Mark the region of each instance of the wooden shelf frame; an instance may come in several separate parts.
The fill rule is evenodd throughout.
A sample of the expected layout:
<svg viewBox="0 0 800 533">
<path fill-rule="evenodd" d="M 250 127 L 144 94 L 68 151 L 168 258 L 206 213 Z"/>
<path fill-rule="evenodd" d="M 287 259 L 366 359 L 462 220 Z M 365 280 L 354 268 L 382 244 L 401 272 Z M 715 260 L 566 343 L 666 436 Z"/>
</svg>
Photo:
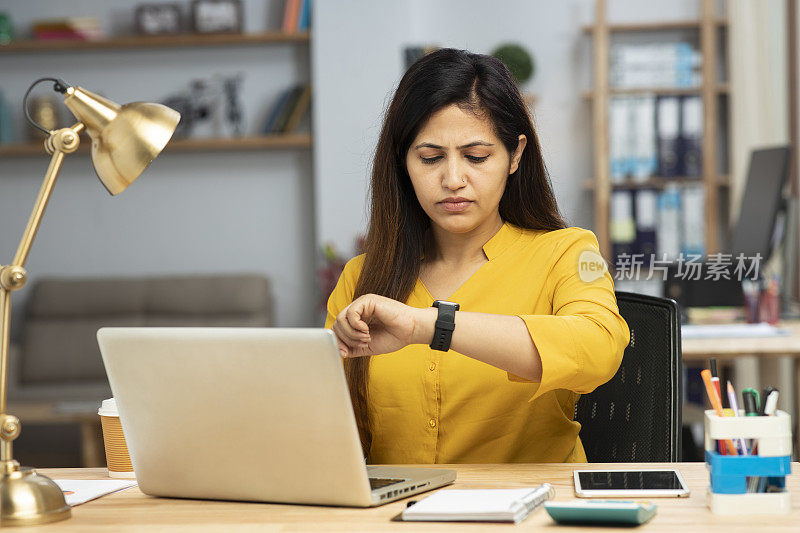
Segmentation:
<svg viewBox="0 0 800 533">
<path fill-rule="evenodd" d="M 653 186 L 660 187 L 669 183 L 688 183 L 690 178 L 663 180 L 654 178 L 641 185 L 633 182 L 610 183 L 610 171 L 608 129 L 608 113 L 610 96 L 628 94 L 698 94 L 702 96 L 704 115 L 702 145 L 702 179 L 691 178 L 691 183 L 700 183 L 704 185 L 705 207 L 704 213 L 706 254 L 716 253 L 719 248 L 718 223 L 719 189 L 728 186 L 730 179 L 719 175 L 717 167 L 717 137 L 718 95 L 731 93 L 729 83 L 720 83 L 716 78 L 718 31 L 727 27 L 727 20 L 715 16 L 715 0 L 701 0 L 701 20 L 656 23 L 608 24 L 606 16 L 606 0 L 595 0 L 595 23 L 584 27 L 583 31 L 593 36 L 593 90 L 583 92 L 583 98 L 589 98 L 592 103 L 594 154 L 594 179 L 590 187 L 584 182 L 584 187 L 594 192 L 594 225 L 602 256 L 611 260 L 610 223 L 610 199 L 612 190 L 641 188 Z M 616 32 L 646 32 L 675 30 L 698 30 L 702 58 L 702 85 L 696 88 L 655 88 L 613 89 L 609 87 L 609 68 L 610 36 Z"/>
<path fill-rule="evenodd" d="M 639 181 L 627 180 L 619 182 L 610 182 L 611 190 L 661 189 L 671 185 L 685 186 L 698 185 L 704 185 L 705 181 L 700 177 L 653 177 L 643 181 Z M 716 182 L 716 187 L 725 188 L 730 186 L 730 177 L 727 175 L 718 175 Z M 588 179 L 583 182 L 584 190 L 593 190 L 595 187 L 595 180 Z"/>
<path fill-rule="evenodd" d="M 297 43 L 301 44 L 310 42 L 310 32 L 289 33 L 281 32 L 262 32 L 260 33 L 225 34 L 184 34 L 153 36 L 133 36 L 119 37 L 97 40 L 22 40 L 12 42 L 6 45 L 0 45 L 0 54 L 31 53 L 55 53 L 94 50 L 109 50 L 163 48 L 178 48 L 224 46 L 240 46 L 287 43 Z"/>
<path fill-rule="evenodd" d="M 312 147 L 312 136 L 308 134 L 295 134 L 271 135 L 233 138 L 217 138 L 177 139 L 168 143 L 163 153 L 190 153 L 224 151 L 252 151 L 276 149 L 306 149 Z M 42 141 L 16 144 L 0 145 L 0 159 L 16 157 L 38 157 L 47 155 Z M 92 142 L 87 138 L 82 138 L 81 143 L 76 153 L 88 153 Z"/>
<path fill-rule="evenodd" d="M 644 95 L 667 96 L 702 95 L 704 87 L 700 86 L 698 87 L 642 87 L 620 88 L 608 88 L 609 96 L 633 96 Z M 727 94 L 731 91 L 728 83 L 717 83 L 714 88 L 714 92 L 718 94 Z M 587 99 L 592 99 L 595 92 L 591 89 L 586 89 L 581 94 L 582 98 Z"/>
<path fill-rule="evenodd" d="M 605 23 L 602 25 L 611 33 L 628 33 L 643 32 L 666 31 L 695 30 L 700 30 L 702 25 L 702 21 L 694 20 L 675 20 L 677 21 L 654 22 L 642 22 L 620 23 L 611 24 Z M 721 18 L 712 18 L 711 23 L 721 28 L 727 27 L 728 23 L 727 19 Z M 592 34 L 599 23 L 584 25 L 582 28 L 583 33 Z M 602 20 L 605 21 L 605 16 Z M 601 19 L 595 18 L 599 21 Z"/>
<path fill-rule="evenodd" d="M 606 17 L 606 0 L 595 0 L 595 23 L 592 27 L 593 45 L 594 89 L 593 87 L 594 103 L 592 107 L 594 146 L 594 173 L 595 179 L 594 198 L 595 231 L 598 239 L 601 255 L 607 259 L 610 264 L 615 264 L 611 256 L 610 227 L 610 202 L 611 196 L 609 138 L 609 78 L 610 32 Z"/>
<path fill-rule="evenodd" d="M 309 44 L 311 36 L 310 32 L 274 32 L 226 34 L 184 34 L 153 36 L 140 36 L 136 35 L 88 41 L 74 40 L 22 40 L 0 46 L 0 54 L 51 53 L 59 53 L 79 51 L 91 51 L 162 48 L 181 48 L 235 46 L 249 46 L 286 43 Z M 278 149 L 306 149 L 311 147 L 313 142 L 310 134 L 299 133 L 229 138 L 175 139 L 165 147 L 165 153 L 180 153 L 227 151 L 252 151 Z M 46 154 L 42 142 L 24 142 L 0 146 L 0 158 L 37 157 Z M 88 153 L 92 142 L 85 137 L 76 153 Z"/>
</svg>

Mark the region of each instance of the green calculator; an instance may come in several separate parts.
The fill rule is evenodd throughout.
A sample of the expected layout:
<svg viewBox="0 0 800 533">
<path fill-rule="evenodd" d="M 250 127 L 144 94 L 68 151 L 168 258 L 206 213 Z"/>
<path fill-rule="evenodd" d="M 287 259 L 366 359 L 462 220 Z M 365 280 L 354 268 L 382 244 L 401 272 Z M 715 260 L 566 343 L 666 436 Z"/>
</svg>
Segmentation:
<svg viewBox="0 0 800 533">
<path fill-rule="evenodd" d="M 558 502 L 548 501 L 543 504 L 548 513 L 556 522 L 566 524 L 588 524 L 607 525 L 611 524 L 628 525 L 638 525 L 649 521 L 656 513 L 657 506 L 647 501 L 586 500 L 581 498 L 565 502 Z"/>
</svg>

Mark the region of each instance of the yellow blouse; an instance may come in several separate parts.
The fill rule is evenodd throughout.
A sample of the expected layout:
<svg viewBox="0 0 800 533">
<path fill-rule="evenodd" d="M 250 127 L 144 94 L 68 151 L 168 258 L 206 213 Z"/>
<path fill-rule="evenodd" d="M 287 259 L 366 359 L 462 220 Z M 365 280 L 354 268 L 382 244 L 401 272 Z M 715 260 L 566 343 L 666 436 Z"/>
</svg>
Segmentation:
<svg viewBox="0 0 800 533">
<path fill-rule="evenodd" d="M 607 270 L 595 280 L 579 271 L 579 261 L 586 259 L 585 251 L 600 252 L 593 232 L 575 227 L 553 231 L 523 230 L 507 223 L 482 247 L 489 260 L 446 300 L 458 302 L 462 311 L 515 315 L 523 318 L 542 359 L 542 383 L 531 382 L 451 350 L 447 352 L 436 351 L 425 345 L 410 345 L 398 351 L 371 357 L 367 392 L 373 436 L 370 458 L 375 464 L 441 463 L 586 462 L 586 457 L 578 435 L 581 425 L 573 420 L 574 406 L 580 393 L 588 393 L 614 376 L 629 340 L 628 326 L 618 312 L 612 279 Z M 330 328 L 339 312 L 351 302 L 365 255 L 360 255 L 349 261 L 328 301 L 326 327 Z M 419 278 L 406 304 L 418 308 L 430 307 L 434 299 Z"/>
</svg>

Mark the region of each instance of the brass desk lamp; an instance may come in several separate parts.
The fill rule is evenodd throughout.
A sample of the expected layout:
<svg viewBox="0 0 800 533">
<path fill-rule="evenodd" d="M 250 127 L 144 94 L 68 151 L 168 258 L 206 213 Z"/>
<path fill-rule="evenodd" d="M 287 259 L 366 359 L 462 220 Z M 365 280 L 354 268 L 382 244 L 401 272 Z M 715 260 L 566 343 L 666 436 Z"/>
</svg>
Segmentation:
<svg viewBox="0 0 800 533">
<path fill-rule="evenodd" d="M 42 78 L 33 83 L 26 93 L 23 102 L 26 117 L 31 124 L 46 133 L 45 148 L 52 158 L 22 239 L 11 264 L 0 267 L 0 526 L 31 525 L 61 520 L 70 517 L 70 508 L 66 503 L 61 489 L 50 479 L 27 467 L 22 467 L 12 458 L 12 442 L 20 433 L 20 419 L 6 413 L 11 291 L 22 288 L 26 281 L 25 262 L 65 156 L 79 148 L 79 135 L 85 128 L 92 140 L 91 155 L 98 178 L 113 196 L 121 192 L 143 172 L 169 141 L 180 119 L 180 113 L 160 104 L 137 102 L 121 106 L 79 87 L 73 87 L 56 78 Z M 64 102 L 79 122 L 70 127 L 50 132 L 34 122 L 28 111 L 27 99 L 34 86 L 43 81 L 54 81 L 54 90 L 64 94 Z"/>
</svg>

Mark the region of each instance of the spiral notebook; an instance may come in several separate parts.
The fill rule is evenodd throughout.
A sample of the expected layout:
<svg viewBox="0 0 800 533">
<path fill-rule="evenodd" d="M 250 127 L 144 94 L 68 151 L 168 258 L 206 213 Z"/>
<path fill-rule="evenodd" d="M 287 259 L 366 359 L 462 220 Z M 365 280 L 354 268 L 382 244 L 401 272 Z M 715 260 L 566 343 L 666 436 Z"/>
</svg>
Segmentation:
<svg viewBox="0 0 800 533">
<path fill-rule="evenodd" d="M 401 519 L 405 521 L 465 521 L 508 522 L 518 523 L 525 519 L 531 512 L 542 506 L 545 501 L 554 498 L 555 491 L 550 484 L 546 483 L 536 487 L 513 489 L 443 489 L 406 508 L 401 514 Z"/>
</svg>

